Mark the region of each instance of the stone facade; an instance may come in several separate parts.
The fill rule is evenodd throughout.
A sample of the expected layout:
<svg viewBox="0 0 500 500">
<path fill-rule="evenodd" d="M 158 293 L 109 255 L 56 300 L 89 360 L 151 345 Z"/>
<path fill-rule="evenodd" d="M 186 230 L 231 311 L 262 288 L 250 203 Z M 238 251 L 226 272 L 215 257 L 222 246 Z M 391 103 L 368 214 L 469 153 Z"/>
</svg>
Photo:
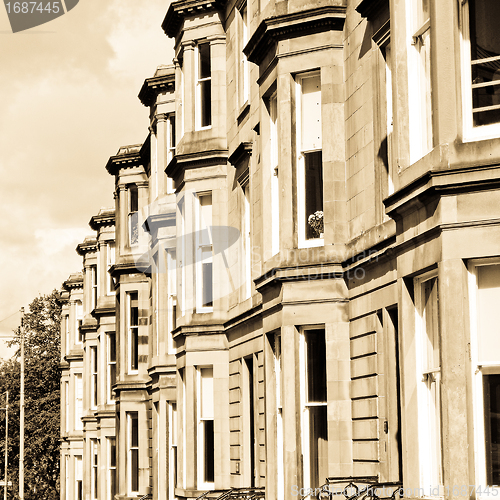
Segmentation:
<svg viewBox="0 0 500 500">
<path fill-rule="evenodd" d="M 64 426 L 62 462 L 83 450 L 84 499 L 123 500 L 148 496 L 156 500 L 212 497 L 283 499 L 318 496 L 321 487 L 337 490 L 350 483 L 385 486 L 381 498 L 403 486 L 405 498 L 459 498 L 475 484 L 475 498 L 484 498 L 484 489 L 500 483 L 498 423 L 500 362 L 497 303 L 500 298 L 499 164 L 500 160 L 499 38 L 493 24 L 500 11 L 492 0 L 406 0 L 233 1 L 181 0 L 171 3 L 161 26 L 175 41 L 173 66 L 161 66 L 145 81 L 138 98 L 150 111 L 150 130 L 143 144 L 122 147 L 105 167 L 115 179 L 116 262 L 111 265 L 99 255 L 99 244 L 114 238 L 100 215 L 90 221 L 98 236 L 78 247 L 84 258 L 82 352 L 64 349 L 63 385 L 80 369 L 84 380 L 83 430 L 73 442 Z M 105 334 L 116 334 L 116 381 L 112 385 L 113 403 L 104 398 L 106 362 Z M 116 445 L 116 491 L 109 489 L 110 460 L 104 440 L 114 438 Z M 101 291 L 108 271 L 114 288 L 92 303 L 94 265 Z M 73 500 L 75 475 L 61 474 L 63 499 Z M 100 381 L 97 406 L 92 404 L 92 376 Z M 65 286 L 68 304 L 77 299 L 69 279 Z M 93 371 L 94 347 L 103 373 Z"/>
</svg>

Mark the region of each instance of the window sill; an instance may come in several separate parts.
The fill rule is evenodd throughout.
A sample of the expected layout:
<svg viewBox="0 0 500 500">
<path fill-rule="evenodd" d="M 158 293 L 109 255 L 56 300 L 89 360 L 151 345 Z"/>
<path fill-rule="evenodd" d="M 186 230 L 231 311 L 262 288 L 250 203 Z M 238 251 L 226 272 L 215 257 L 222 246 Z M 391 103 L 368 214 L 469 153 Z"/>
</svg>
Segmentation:
<svg viewBox="0 0 500 500">
<path fill-rule="evenodd" d="M 309 248 L 320 247 L 324 246 L 324 239 L 322 238 L 313 238 L 315 239 L 305 240 L 299 240 L 298 248 Z"/>
<path fill-rule="evenodd" d="M 238 125 L 240 125 L 244 119 L 248 116 L 250 109 L 250 105 L 248 99 L 240 108 L 238 113 L 237 120 Z"/>
</svg>

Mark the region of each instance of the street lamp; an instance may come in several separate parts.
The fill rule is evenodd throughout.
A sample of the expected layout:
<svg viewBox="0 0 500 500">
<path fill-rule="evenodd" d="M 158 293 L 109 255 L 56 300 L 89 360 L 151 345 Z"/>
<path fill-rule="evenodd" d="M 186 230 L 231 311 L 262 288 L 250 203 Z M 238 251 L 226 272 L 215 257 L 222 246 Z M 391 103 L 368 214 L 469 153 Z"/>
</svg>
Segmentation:
<svg viewBox="0 0 500 500">
<path fill-rule="evenodd" d="M 9 391 L 5 391 L 6 399 L 5 408 L 0 408 L 0 410 L 5 410 L 5 449 L 5 454 L 4 475 L 4 500 L 7 500 L 8 473 L 8 409 L 9 405 L 8 403 Z"/>
</svg>

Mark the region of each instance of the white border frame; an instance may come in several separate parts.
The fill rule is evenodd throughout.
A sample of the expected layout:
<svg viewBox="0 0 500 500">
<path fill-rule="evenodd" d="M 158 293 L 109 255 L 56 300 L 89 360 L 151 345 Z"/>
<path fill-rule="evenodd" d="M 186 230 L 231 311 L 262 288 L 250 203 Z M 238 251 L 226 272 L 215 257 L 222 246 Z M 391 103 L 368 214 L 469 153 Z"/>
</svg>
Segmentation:
<svg viewBox="0 0 500 500">
<path fill-rule="evenodd" d="M 127 474 L 127 491 L 129 496 L 138 496 L 140 488 L 140 464 L 139 460 L 140 456 L 140 448 L 139 444 L 140 440 L 139 431 L 140 428 L 139 423 L 139 411 L 126 411 L 127 423 L 127 468 L 126 466 Z M 138 451 L 138 490 L 136 491 L 132 490 L 132 466 L 131 451 L 137 449 Z M 132 414 L 135 414 L 137 418 L 138 446 L 136 447 L 132 447 Z"/>
<path fill-rule="evenodd" d="M 196 445 L 197 465 L 197 490 L 213 490 L 215 487 L 215 472 L 216 462 L 214 456 L 214 482 L 205 482 L 203 478 L 205 461 L 204 460 L 204 446 L 205 442 L 204 429 L 202 422 L 209 421 L 213 421 L 214 431 L 214 454 L 215 452 L 215 390 L 212 395 L 214 410 L 213 419 L 201 418 L 201 403 L 202 399 L 201 384 L 201 369 L 212 369 L 212 386 L 213 388 L 214 374 L 214 369 L 213 365 L 201 365 L 196 367 L 196 409 L 197 413 L 196 417 L 197 429 L 197 441 Z"/>
<path fill-rule="evenodd" d="M 306 404 L 307 388 L 307 368 L 305 332 L 312 330 L 323 330 L 325 337 L 325 348 L 327 344 L 326 334 L 326 324 L 302 326 L 298 327 L 299 333 L 299 355 L 300 377 L 300 398 L 301 420 L 301 439 L 303 462 L 303 486 L 306 491 L 322 486 L 321 484 L 315 485 L 311 485 L 310 471 L 311 467 L 310 460 L 310 450 L 309 446 L 310 442 L 309 427 L 309 407 L 328 407 L 328 370 L 327 373 L 327 399 L 325 403 L 312 403 Z M 326 365 L 328 368 L 328 361 L 326 349 L 325 350 Z M 328 431 L 328 415 L 327 417 L 327 433 Z"/>
<path fill-rule="evenodd" d="M 477 494 L 477 486 L 482 490 L 487 488 L 486 473 L 486 460 L 484 418 L 483 375 L 494 374 L 500 374 L 500 360 L 496 365 L 481 366 L 478 362 L 478 353 L 477 302 L 478 298 L 477 289 L 477 268 L 482 266 L 495 265 L 500 265 L 500 257 L 486 259 L 477 259 L 469 261 L 468 266 L 469 301 L 470 313 L 470 325 L 471 373 L 473 404 L 474 436 L 474 459 L 475 471 L 476 499 L 490 499 L 491 496 L 498 496 L 500 493 L 500 487 L 489 486 L 490 493 L 485 495 Z M 490 492 L 495 491 L 494 495 Z"/>
<path fill-rule="evenodd" d="M 210 81 L 211 95 L 211 99 L 213 102 L 212 95 L 212 46 L 209 40 L 203 39 L 197 41 L 195 47 L 195 88 L 195 130 L 198 131 L 211 129 L 213 124 L 213 115 L 212 104 L 211 106 L 210 125 L 204 126 L 201 125 L 201 87 L 200 82 Z M 199 46 L 205 44 L 209 45 L 210 67 L 210 78 L 199 78 L 200 63 L 199 62 Z"/>
<path fill-rule="evenodd" d="M 130 375 L 138 374 L 139 361 L 137 369 L 132 369 L 132 328 L 137 328 L 137 338 L 139 338 L 139 325 L 132 327 L 131 322 L 131 294 L 136 292 L 137 296 L 137 300 L 139 301 L 139 294 L 138 290 L 131 290 L 126 292 L 126 311 L 127 343 L 127 373 Z M 137 343 L 137 356 L 139 359 L 139 352 L 138 354 L 139 344 L 139 340 Z"/>
<path fill-rule="evenodd" d="M 462 0 L 461 4 L 459 25 L 460 26 L 461 64 L 461 70 L 462 112 L 463 134 L 463 142 L 468 142 L 491 139 L 500 137 L 500 122 L 493 124 L 474 127 L 473 123 L 472 100 L 472 81 L 471 60 L 470 37 L 469 14 L 469 0 Z"/>
<path fill-rule="evenodd" d="M 215 273 L 214 274 L 215 267 L 213 251 L 213 239 L 212 235 L 214 199 L 212 191 L 197 192 L 193 197 L 195 201 L 195 254 L 195 293 L 196 313 L 212 313 L 214 309 L 215 295 L 214 291 L 215 287 L 214 279 Z M 202 306 L 203 288 L 203 263 L 208 263 L 209 259 L 202 260 L 203 251 L 210 247 L 211 251 L 210 259 L 212 264 L 212 306 Z M 210 196 L 212 201 L 210 206 L 212 211 L 212 219 L 208 225 L 206 221 L 202 221 L 202 213 L 201 197 Z M 205 228 L 208 232 L 210 241 L 210 245 L 201 245 L 201 233 Z"/>
<path fill-rule="evenodd" d="M 306 222 L 304 222 L 305 210 L 305 159 L 302 153 L 301 147 L 302 133 L 302 81 L 307 78 L 319 76 L 321 88 L 321 69 L 317 69 L 301 73 L 295 75 L 296 99 L 295 105 L 296 111 L 296 144 L 297 182 L 297 214 L 298 236 L 298 248 L 305 248 L 320 247 L 324 246 L 324 239 L 318 238 L 306 239 Z M 321 114 L 323 114 L 323 98 L 321 101 Z M 323 151 L 322 147 L 313 151 Z M 323 195 L 323 215 L 325 211 Z M 322 87 L 319 92 L 322 94 Z M 323 118 L 322 121 L 322 130 L 323 128 Z"/>
<path fill-rule="evenodd" d="M 416 277 L 414 279 L 415 313 L 415 336 L 416 376 L 418 423 L 419 475 L 420 482 L 419 489 L 426 493 L 430 486 L 429 494 L 423 494 L 427 498 L 444 498 L 444 493 L 443 484 L 438 485 L 433 483 L 430 468 L 432 464 L 428 423 L 429 417 L 429 408 L 422 403 L 428 399 L 428 390 L 424 387 L 423 375 L 425 371 L 423 366 L 424 360 L 424 340 L 426 335 L 425 325 L 423 315 L 422 292 L 422 284 L 436 277 L 438 286 L 438 309 L 439 307 L 439 294 L 440 288 L 439 283 L 438 268 Z M 443 449 L 442 408 L 441 387 L 440 389 L 439 396 L 441 436 L 440 448 Z M 436 487 L 439 487 L 439 495 L 430 495 Z M 441 384 L 441 362 L 439 370 L 439 379 L 434 383 Z M 440 353 L 441 355 L 441 332 L 439 332 Z M 443 467 L 443 461 L 441 455 L 440 462 L 441 469 Z"/>
</svg>

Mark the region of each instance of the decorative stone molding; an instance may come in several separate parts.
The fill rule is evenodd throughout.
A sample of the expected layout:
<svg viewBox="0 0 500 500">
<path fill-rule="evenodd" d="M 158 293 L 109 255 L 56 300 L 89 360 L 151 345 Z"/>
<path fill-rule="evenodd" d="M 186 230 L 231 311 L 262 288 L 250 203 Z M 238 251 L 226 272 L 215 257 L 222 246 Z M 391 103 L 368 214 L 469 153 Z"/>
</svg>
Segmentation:
<svg viewBox="0 0 500 500">
<path fill-rule="evenodd" d="M 243 50 L 249 61 L 259 65 L 271 48 L 279 41 L 295 37 L 312 33 L 318 33 L 333 30 L 342 30 L 344 25 L 346 14 L 346 7 L 340 6 L 327 6 L 319 8 L 264 19 L 261 23 Z"/>
<path fill-rule="evenodd" d="M 360 13 L 362 17 L 370 19 L 372 16 L 384 8 L 388 8 L 389 4 L 389 0 L 361 0 L 355 10 Z"/>
<path fill-rule="evenodd" d="M 176 37 L 181 27 L 183 19 L 188 16 L 198 15 L 213 11 L 222 11 L 226 3 L 225 0 L 181 0 L 176 2 L 171 3 L 163 22 L 161 26 L 167 36 L 174 38 Z"/>
<path fill-rule="evenodd" d="M 149 107 L 155 104 L 157 96 L 160 92 L 175 92 L 175 70 L 173 66 L 165 68 L 165 74 L 146 79 L 140 91 L 138 96 L 141 102 L 144 106 Z"/>
</svg>

